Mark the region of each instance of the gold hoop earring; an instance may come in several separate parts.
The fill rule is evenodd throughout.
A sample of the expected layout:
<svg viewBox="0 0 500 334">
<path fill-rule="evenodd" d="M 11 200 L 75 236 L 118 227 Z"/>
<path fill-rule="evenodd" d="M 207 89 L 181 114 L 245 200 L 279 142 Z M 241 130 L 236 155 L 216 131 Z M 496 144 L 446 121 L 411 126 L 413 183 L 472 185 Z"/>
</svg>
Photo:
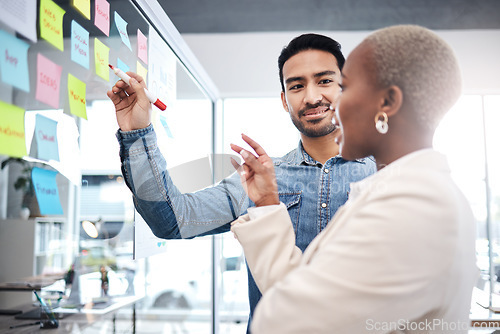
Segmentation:
<svg viewBox="0 0 500 334">
<path fill-rule="evenodd" d="M 377 113 L 375 117 L 375 126 L 377 131 L 381 134 L 386 134 L 388 131 L 389 126 L 388 125 L 388 117 L 386 113 L 381 111 Z M 384 119 L 379 119 L 382 117 Z"/>
</svg>

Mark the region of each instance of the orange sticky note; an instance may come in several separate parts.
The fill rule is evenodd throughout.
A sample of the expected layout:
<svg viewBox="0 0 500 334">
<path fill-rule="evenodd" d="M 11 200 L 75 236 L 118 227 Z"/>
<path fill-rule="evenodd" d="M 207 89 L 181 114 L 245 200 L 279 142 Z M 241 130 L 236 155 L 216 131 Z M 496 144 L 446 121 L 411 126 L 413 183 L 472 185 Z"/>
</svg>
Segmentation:
<svg viewBox="0 0 500 334">
<path fill-rule="evenodd" d="M 19 107 L 0 101 L 0 154 L 4 154 L 13 157 L 22 157 L 27 155 L 25 140 L 24 120 L 25 110 Z"/>
<path fill-rule="evenodd" d="M 86 84 L 75 77 L 68 72 L 68 96 L 69 100 L 70 112 L 75 115 L 82 118 L 87 119 L 86 110 Z"/>
<path fill-rule="evenodd" d="M 40 0 L 40 12 L 39 17 L 40 29 L 40 33 L 41 37 L 57 48 L 62 51 L 64 50 L 63 33 L 63 28 L 62 24 L 65 11 L 52 1 L 50 0 Z"/>
<path fill-rule="evenodd" d="M 94 39 L 95 61 L 96 74 L 105 80 L 109 82 L 109 47 L 108 47 L 96 38 Z"/>
</svg>

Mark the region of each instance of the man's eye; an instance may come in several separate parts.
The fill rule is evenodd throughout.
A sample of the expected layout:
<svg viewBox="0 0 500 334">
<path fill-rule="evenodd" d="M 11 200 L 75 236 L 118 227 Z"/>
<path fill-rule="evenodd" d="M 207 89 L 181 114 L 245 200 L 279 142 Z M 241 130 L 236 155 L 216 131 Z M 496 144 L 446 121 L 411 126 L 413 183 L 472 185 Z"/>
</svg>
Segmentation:
<svg viewBox="0 0 500 334">
<path fill-rule="evenodd" d="M 298 84 L 293 86 L 292 86 L 288 89 L 291 90 L 295 90 L 299 89 L 303 87 L 303 85 Z"/>
<path fill-rule="evenodd" d="M 328 84 L 334 81 L 330 79 L 324 79 L 320 81 L 320 84 Z"/>
</svg>

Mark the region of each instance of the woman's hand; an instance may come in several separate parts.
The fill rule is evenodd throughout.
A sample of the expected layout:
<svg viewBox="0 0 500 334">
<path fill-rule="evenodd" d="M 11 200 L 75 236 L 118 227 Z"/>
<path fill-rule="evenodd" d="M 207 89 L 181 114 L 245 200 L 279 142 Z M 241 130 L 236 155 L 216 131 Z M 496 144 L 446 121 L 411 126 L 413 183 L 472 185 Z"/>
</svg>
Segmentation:
<svg viewBox="0 0 500 334">
<path fill-rule="evenodd" d="M 253 154 L 237 145 L 231 144 L 231 148 L 242 156 L 244 164 L 240 166 L 236 161 L 232 160 L 233 164 L 240 176 L 242 184 L 247 194 L 257 207 L 269 205 L 279 204 L 279 200 L 277 184 L 273 163 L 271 159 L 259 144 L 246 135 L 242 135 L 243 140 L 247 143 L 254 149 L 258 156 L 256 158 Z"/>
<path fill-rule="evenodd" d="M 107 92 L 107 95 L 115 105 L 118 124 L 122 131 L 128 131 L 145 128 L 151 123 L 151 104 L 144 91 L 146 85 L 142 77 L 132 72 L 126 72 L 131 77 L 130 86 L 122 80 L 117 81 L 110 91 Z"/>
</svg>

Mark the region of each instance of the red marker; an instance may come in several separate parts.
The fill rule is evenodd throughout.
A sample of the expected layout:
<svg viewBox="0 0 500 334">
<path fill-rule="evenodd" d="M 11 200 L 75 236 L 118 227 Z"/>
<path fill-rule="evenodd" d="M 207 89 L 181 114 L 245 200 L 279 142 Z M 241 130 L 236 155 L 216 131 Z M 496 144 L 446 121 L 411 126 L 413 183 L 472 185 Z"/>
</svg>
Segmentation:
<svg viewBox="0 0 500 334">
<path fill-rule="evenodd" d="M 158 99 L 146 89 L 144 89 L 146 95 L 150 101 L 152 103 L 156 106 L 161 110 L 165 110 L 166 106 L 163 102 Z M 108 64 L 109 66 L 114 72 L 117 76 L 129 85 L 130 85 L 129 80 L 132 78 L 124 72 L 118 68 L 116 68 L 110 64 Z"/>
</svg>

